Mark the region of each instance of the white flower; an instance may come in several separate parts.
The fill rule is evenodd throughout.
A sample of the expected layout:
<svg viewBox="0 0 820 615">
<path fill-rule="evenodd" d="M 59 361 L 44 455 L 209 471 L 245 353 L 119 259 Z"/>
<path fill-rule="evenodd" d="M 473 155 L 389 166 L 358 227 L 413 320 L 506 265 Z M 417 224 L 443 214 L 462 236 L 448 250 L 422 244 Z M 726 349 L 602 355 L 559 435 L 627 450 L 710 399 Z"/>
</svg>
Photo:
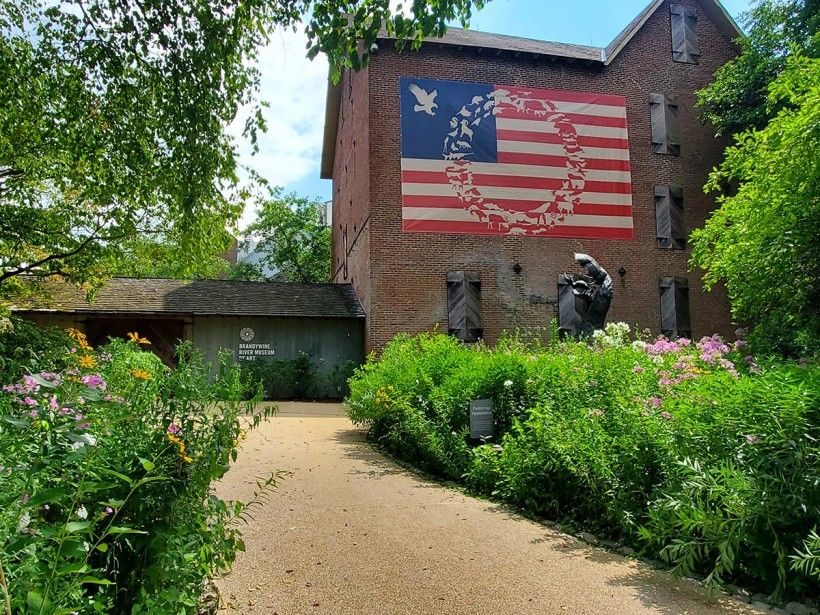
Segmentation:
<svg viewBox="0 0 820 615">
<path fill-rule="evenodd" d="M 86 509 L 82 504 L 76 511 L 76 513 L 77 517 L 84 520 L 88 518 L 88 513 Z"/>
<path fill-rule="evenodd" d="M 504 381 L 504 386 L 508 388 L 513 386 L 513 381 L 509 379 Z"/>
<path fill-rule="evenodd" d="M 82 442 L 82 443 L 86 444 L 90 446 L 95 446 L 97 441 L 96 437 L 87 433 L 82 434 L 78 437 Z"/>
<path fill-rule="evenodd" d="M 78 442 L 72 442 L 70 446 L 72 450 L 76 451 L 84 447 L 85 443 L 81 441 L 76 441 Z"/>
<path fill-rule="evenodd" d="M 17 525 L 17 532 L 23 532 L 30 524 L 31 518 L 29 513 L 25 512 L 20 518 Z"/>
</svg>

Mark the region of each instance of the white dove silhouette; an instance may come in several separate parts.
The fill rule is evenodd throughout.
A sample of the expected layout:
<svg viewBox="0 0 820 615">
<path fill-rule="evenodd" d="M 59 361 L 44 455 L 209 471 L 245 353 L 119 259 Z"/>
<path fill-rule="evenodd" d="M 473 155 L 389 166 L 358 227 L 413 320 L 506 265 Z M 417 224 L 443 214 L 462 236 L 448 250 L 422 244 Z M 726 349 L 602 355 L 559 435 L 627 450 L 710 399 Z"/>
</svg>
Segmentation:
<svg viewBox="0 0 820 615">
<path fill-rule="evenodd" d="M 414 105 L 414 112 L 424 112 L 432 116 L 436 115 L 434 111 L 438 106 L 434 101 L 434 100 L 437 95 L 437 90 L 434 90 L 428 94 L 425 90 L 421 88 L 416 84 L 410 84 L 409 90 L 416 98 L 419 104 Z"/>
</svg>

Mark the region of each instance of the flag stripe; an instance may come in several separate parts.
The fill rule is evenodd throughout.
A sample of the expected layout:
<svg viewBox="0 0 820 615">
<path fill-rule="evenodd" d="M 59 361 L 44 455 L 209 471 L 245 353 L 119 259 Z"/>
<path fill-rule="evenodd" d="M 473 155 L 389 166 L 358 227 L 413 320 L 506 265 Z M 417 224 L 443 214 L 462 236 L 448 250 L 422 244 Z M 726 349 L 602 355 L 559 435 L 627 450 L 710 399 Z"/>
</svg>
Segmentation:
<svg viewBox="0 0 820 615">
<path fill-rule="evenodd" d="M 543 203 L 546 196 L 544 190 L 538 189 L 497 187 L 491 186 L 478 186 L 474 187 L 481 192 L 482 196 L 489 199 L 507 199 L 533 201 Z M 438 197 L 445 196 L 452 196 L 455 192 L 449 184 L 402 183 L 402 191 L 404 195 L 427 196 Z M 613 193 L 614 192 L 600 193 L 585 191 L 580 195 L 581 202 L 617 205 L 632 205 L 631 194 Z"/>
<path fill-rule="evenodd" d="M 496 125 L 497 129 L 522 131 L 527 132 L 550 133 L 557 134 L 557 129 L 554 122 L 543 119 L 533 119 L 531 116 L 525 119 L 519 118 L 514 118 L 496 117 Z M 624 127 L 595 126 L 579 124 L 574 124 L 576 134 L 584 136 L 592 136 L 618 138 L 628 139 L 628 130 Z"/>
<path fill-rule="evenodd" d="M 406 207 L 404 219 L 409 220 L 444 220 L 458 222 L 468 222 L 476 220 L 475 216 L 463 208 L 450 208 Z M 565 226 L 606 227 L 619 228 L 632 228 L 633 224 L 631 217 L 590 215 L 580 214 L 569 216 L 560 225 Z"/>
<path fill-rule="evenodd" d="M 539 166 L 543 166 L 566 167 L 566 154 L 554 155 L 499 151 L 497 157 L 499 163 L 506 163 Z M 597 159 L 585 159 L 585 169 L 612 170 L 622 170 L 629 171 L 631 167 L 628 158 L 623 160 Z"/>
<path fill-rule="evenodd" d="M 473 173 L 472 181 L 475 186 L 491 187 L 530 188 L 535 189 L 552 190 L 569 189 L 565 184 L 568 180 L 566 172 L 563 177 L 540 177 L 508 176 Z M 445 173 L 420 171 L 402 171 L 402 184 L 441 184 L 450 185 L 451 181 Z M 583 192 L 606 192 L 624 194 L 631 194 L 631 182 L 602 182 L 586 180 L 583 186 Z"/>
<path fill-rule="evenodd" d="M 485 175 L 566 178 L 568 171 L 565 158 L 561 164 L 548 166 L 521 164 L 476 162 L 470 163 L 470 169 L 475 173 Z M 447 168 L 453 165 L 453 161 L 403 158 L 401 162 L 401 171 L 423 171 L 445 173 Z M 631 182 L 629 170 L 600 170 L 587 167 L 585 171 L 585 179 L 593 181 Z"/>
<path fill-rule="evenodd" d="M 533 88 L 515 87 L 500 85 L 494 85 L 496 89 L 504 90 L 521 95 L 527 95 L 531 97 L 543 98 L 552 101 L 558 101 L 602 105 L 625 108 L 626 100 L 623 96 L 581 92 L 564 91 Z"/>
<path fill-rule="evenodd" d="M 564 113 L 577 113 L 595 115 L 607 117 L 626 117 L 626 112 L 625 107 L 600 104 L 560 101 L 551 100 L 557 111 Z"/>
<path fill-rule="evenodd" d="M 443 197 L 413 196 L 408 195 L 403 198 L 403 207 L 408 208 L 464 209 L 464 205 L 458 196 Z M 600 216 L 609 216 L 632 217 L 632 207 L 627 205 L 621 205 L 586 203 L 580 203 L 573 208 L 573 213 Z M 540 203 L 533 201 L 506 199 L 493 199 L 492 202 L 502 208 L 520 212 L 532 211 Z"/>
<path fill-rule="evenodd" d="M 503 140 L 498 139 L 498 152 L 508 152 L 557 156 L 561 156 L 566 158 L 566 152 L 562 144 L 543 143 L 534 143 L 517 141 Z M 605 148 L 584 147 L 582 153 L 583 157 L 589 159 L 600 158 L 604 159 L 629 160 L 629 149 Z"/>
<path fill-rule="evenodd" d="M 534 142 L 564 144 L 562 136 L 554 132 L 528 132 L 515 130 L 497 129 L 497 138 L 503 140 L 526 142 Z M 578 136 L 576 140 L 577 144 L 582 147 L 593 147 L 609 149 L 624 149 L 628 150 L 628 140 L 625 138 L 611 138 L 600 136 Z"/>
<path fill-rule="evenodd" d="M 560 113 L 575 126 L 608 127 L 626 129 L 627 125 L 627 121 L 625 117 L 608 117 L 577 113 Z M 552 123 L 552 120 L 548 119 L 554 114 L 549 112 L 540 118 L 536 117 L 531 109 L 527 111 L 505 107 L 502 107 L 496 115 L 497 119 L 516 119 L 526 121 L 540 121 Z"/>
<path fill-rule="evenodd" d="M 486 223 L 478 222 L 462 222 L 435 220 L 410 220 L 404 219 L 402 225 L 403 231 L 438 233 L 455 233 L 481 235 L 489 235 L 508 234 L 497 229 L 490 228 Z M 542 237 L 586 238 L 593 239 L 633 239 L 633 228 L 615 228 L 568 226 L 559 225 L 548 228 L 544 228 L 542 233 L 524 230 L 521 234 Z"/>
</svg>

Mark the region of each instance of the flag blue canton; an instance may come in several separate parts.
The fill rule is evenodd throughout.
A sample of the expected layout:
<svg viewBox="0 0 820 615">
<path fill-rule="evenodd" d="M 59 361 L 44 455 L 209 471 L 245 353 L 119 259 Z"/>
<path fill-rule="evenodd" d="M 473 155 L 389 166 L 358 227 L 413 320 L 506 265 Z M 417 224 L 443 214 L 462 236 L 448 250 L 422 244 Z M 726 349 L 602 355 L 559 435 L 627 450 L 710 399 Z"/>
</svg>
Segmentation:
<svg viewBox="0 0 820 615">
<path fill-rule="evenodd" d="M 495 89 L 492 85 L 411 78 L 403 77 L 400 81 L 401 127 L 402 158 L 443 160 L 445 153 L 444 145 L 446 134 L 452 131 L 451 118 L 465 116 L 459 115 L 477 95 L 486 99 L 487 95 Z M 491 115 L 481 120 L 478 125 L 472 125 L 473 133 L 467 159 L 473 162 L 497 162 L 496 118 Z"/>
</svg>

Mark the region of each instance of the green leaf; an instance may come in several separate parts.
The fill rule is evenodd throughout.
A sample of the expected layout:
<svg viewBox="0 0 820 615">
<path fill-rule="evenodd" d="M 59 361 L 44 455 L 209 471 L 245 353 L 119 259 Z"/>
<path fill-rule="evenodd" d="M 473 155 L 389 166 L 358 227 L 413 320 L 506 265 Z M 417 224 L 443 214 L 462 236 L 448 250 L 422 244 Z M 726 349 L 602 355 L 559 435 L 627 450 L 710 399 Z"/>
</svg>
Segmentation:
<svg viewBox="0 0 820 615">
<path fill-rule="evenodd" d="M 78 562 L 63 566 L 57 569 L 57 573 L 61 575 L 76 573 L 83 573 L 88 572 L 91 568 L 87 563 L 83 562 Z"/>
<path fill-rule="evenodd" d="M 55 503 L 64 501 L 70 497 L 70 494 L 64 488 L 58 487 L 35 492 L 29 500 L 28 504 L 31 506 L 38 506 L 45 503 Z"/>
<path fill-rule="evenodd" d="M 134 481 L 126 475 L 119 472 L 111 469 L 106 468 L 101 470 L 102 472 L 110 474 L 126 482 L 130 485 L 132 485 Z"/>
<path fill-rule="evenodd" d="M 81 532 L 87 530 L 92 526 L 92 522 L 88 521 L 83 521 L 79 522 L 68 522 L 65 527 L 68 533 L 72 533 Z"/>
<path fill-rule="evenodd" d="M 123 526 L 111 526 L 106 532 L 107 535 L 130 534 L 148 534 L 147 531 L 138 530 L 130 528 Z"/>
<path fill-rule="evenodd" d="M 101 543 L 96 546 L 97 550 L 104 553 L 108 551 L 108 547 L 109 548 L 107 543 Z"/>
<path fill-rule="evenodd" d="M 111 585 L 115 583 L 107 579 L 91 576 L 84 576 L 77 581 L 81 584 Z"/>
<path fill-rule="evenodd" d="M 149 460 L 145 459 L 141 457 L 137 457 L 141 463 L 143 467 L 147 472 L 151 472 L 155 468 L 155 464 Z"/>
</svg>

